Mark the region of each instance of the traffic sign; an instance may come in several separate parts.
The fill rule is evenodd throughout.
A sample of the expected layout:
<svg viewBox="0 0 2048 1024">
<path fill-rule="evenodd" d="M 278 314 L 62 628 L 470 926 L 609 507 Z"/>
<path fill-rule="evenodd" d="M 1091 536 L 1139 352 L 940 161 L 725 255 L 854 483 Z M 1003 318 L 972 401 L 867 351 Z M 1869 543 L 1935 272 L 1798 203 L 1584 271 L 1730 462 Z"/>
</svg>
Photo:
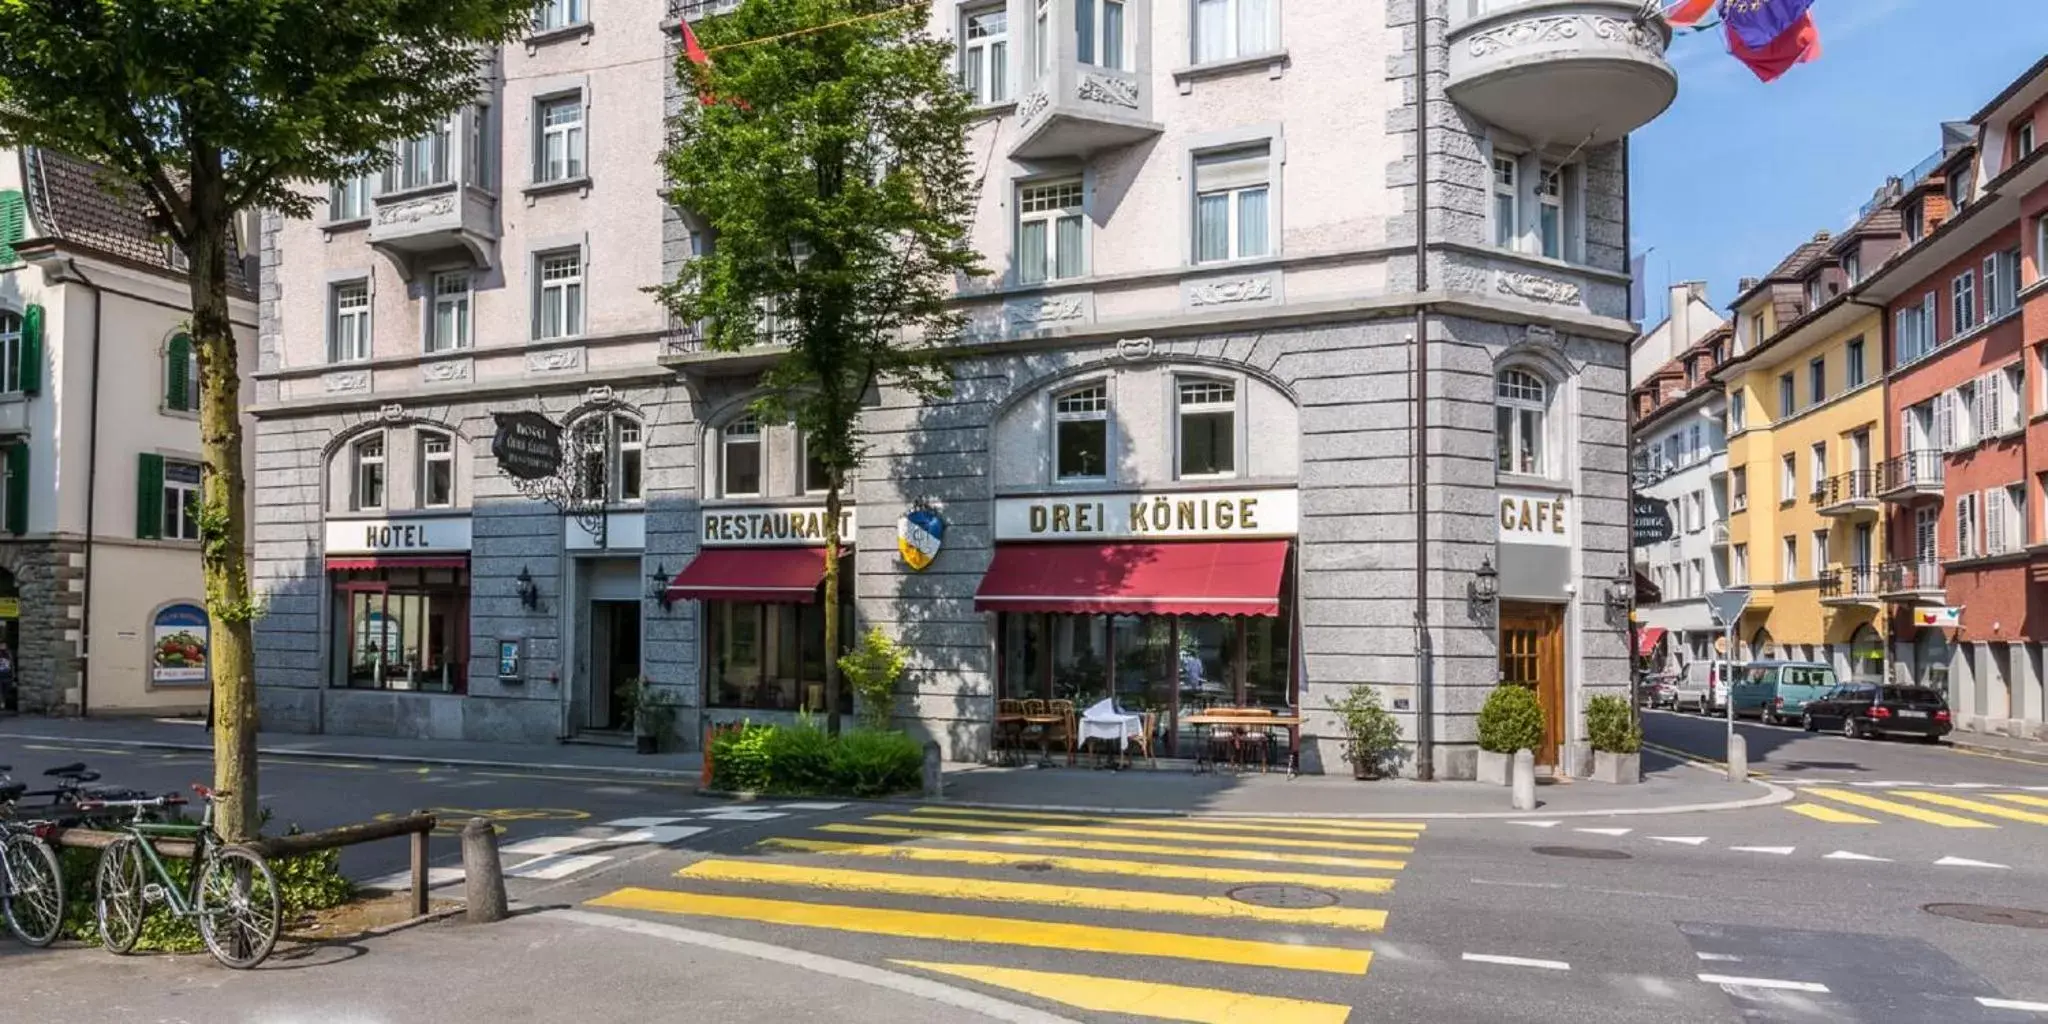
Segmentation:
<svg viewBox="0 0 2048 1024">
<path fill-rule="evenodd" d="M 1750 603 L 1751 591 L 1745 588 L 1716 591 L 1705 596 L 1716 621 L 1726 626 L 1737 622 Z"/>
</svg>

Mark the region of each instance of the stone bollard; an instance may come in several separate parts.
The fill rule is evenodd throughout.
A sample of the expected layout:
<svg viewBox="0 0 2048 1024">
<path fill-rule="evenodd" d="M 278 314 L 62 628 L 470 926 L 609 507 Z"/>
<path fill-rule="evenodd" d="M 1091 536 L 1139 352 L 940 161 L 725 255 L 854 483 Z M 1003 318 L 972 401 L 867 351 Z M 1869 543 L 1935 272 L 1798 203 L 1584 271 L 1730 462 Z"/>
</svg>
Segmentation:
<svg viewBox="0 0 2048 1024">
<path fill-rule="evenodd" d="M 1512 788 L 1512 807 L 1519 811 L 1534 811 L 1537 806 L 1533 752 L 1523 748 L 1514 754 L 1511 768 Z"/>
<path fill-rule="evenodd" d="M 930 799 L 939 799 L 943 797 L 942 759 L 940 745 L 934 740 L 928 740 L 924 746 L 923 773 L 923 795 Z"/>
<path fill-rule="evenodd" d="M 503 920 L 508 914 L 507 898 L 494 825 L 489 820 L 479 817 L 470 819 L 464 826 L 462 834 L 462 853 L 465 876 L 466 920 L 475 925 Z"/>
<path fill-rule="evenodd" d="M 1749 772 L 1748 765 L 1746 737 L 1739 733 L 1730 733 L 1726 760 L 1728 780 L 1732 782 L 1742 783 L 1747 781 Z"/>
</svg>

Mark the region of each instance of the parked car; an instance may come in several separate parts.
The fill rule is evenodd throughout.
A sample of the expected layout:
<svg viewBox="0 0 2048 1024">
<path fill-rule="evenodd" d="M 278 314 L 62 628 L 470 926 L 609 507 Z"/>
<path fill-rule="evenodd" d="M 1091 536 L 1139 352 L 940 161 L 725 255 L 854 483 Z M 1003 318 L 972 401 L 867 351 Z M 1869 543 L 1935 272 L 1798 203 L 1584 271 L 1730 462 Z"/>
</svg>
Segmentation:
<svg viewBox="0 0 2048 1024">
<path fill-rule="evenodd" d="M 1913 736 L 1932 744 L 1952 730 L 1952 716 L 1941 691 L 1926 687 L 1853 683 L 1837 686 L 1823 697 L 1809 702 L 1801 713 L 1802 726 L 1810 732 L 1834 728 L 1847 738 L 1869 738 L 1885 736 Z"/>
<path fill-rule="evenodd" d="M 1730 662 L 1701 660 L 1687 664 L 1676 682 L 1676 692 L 1672 706 L 1676 711 L 1692 710 L 1703 714 L 1719 712 L 1726 708 L 1728 686 L 1724 685 L 1731 671 Z M 1736 663 L 1731 670 L 1738 674 L 1742 666 Z"/>
<path fill-rule="evenodd" d="M 1638 691 L 1640 704 L 1651 709 L 1666 708 L 1676 709 L 1678 696 L 1677 673 L 1660 673 L 1642 680 Z"/>
<path fill-rule="evenodd" d="M 1779 724 L 1797 720 L 1808 702 L 1825 696 L 1839 685 L 1833 669 L 1826 664 L 1807 662 L 1765 661 L 1748 664 L 1732 688 L 1735 716 L 1740 717 L 1755 717 L 1767 724 Z"/>
</svg>

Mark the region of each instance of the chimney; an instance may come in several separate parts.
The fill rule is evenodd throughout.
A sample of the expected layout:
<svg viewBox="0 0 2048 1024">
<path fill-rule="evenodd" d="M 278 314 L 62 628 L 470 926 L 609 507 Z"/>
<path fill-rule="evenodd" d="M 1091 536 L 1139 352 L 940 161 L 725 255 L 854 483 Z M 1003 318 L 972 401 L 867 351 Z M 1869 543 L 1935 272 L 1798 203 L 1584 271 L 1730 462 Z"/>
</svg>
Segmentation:
<svg viewBox="0 0 2048 1024">
<path fill-rule="evenodd" d="M 1694 340 L 1690 320 L 1690 282 L 1675 282 L 1669 288 L 1669 300 L 1668 321 L 1671 337 L 1671 356 L 1689 347 Z"/>
</svg>

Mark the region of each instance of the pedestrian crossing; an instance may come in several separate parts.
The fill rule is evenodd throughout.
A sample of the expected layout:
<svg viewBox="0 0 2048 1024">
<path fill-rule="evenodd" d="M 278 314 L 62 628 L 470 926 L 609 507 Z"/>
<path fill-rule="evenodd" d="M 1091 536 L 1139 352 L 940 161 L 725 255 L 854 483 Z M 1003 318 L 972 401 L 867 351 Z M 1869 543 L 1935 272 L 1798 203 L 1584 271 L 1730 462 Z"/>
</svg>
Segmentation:
<svg viewBox="0 0 2048 1024">
<path fill-rule="evenodd" d="M 745 851 L 696 860 L 660 886 L 619 888 L 591 901 L 599 909 L 727 921 L 741 928 L 871 937 L 860 947 L 892 965 L 1075 1011 L 1198 1024 L 1345 1024 L 1353 1007 L 1298 997 L 1287 975 L 1363 977 L 1372 965 L 1371 940 L 1389 925 L 1383 902 L 1426 831 L 1423 823 L 1281 818 L 1213 818 L 1011 811 L 930 806 L 876 813 L 763 838 Z M 1191 986 L 1189 964 L 1205 965 L 1198 978 L 1209 982 L 1225 969 L 1232 989 Z"/>
<path fill-rule="evenodd" d="M 1985 830 L 2016 826 L 2048 826 L 2048 797 L 2020 791 L 2009 792 L 1978 789 L 1940 791 L 1931 787 L 1915 788 L 1907 785 L 1860 789 L 1809 783 L 1798 788 L 1799 800 L 1784 805 L 1784 810 L 1812 820 L 1829 824 L 1865 826 L 1907 822 L 1951 829 Z"/>
</svg>

